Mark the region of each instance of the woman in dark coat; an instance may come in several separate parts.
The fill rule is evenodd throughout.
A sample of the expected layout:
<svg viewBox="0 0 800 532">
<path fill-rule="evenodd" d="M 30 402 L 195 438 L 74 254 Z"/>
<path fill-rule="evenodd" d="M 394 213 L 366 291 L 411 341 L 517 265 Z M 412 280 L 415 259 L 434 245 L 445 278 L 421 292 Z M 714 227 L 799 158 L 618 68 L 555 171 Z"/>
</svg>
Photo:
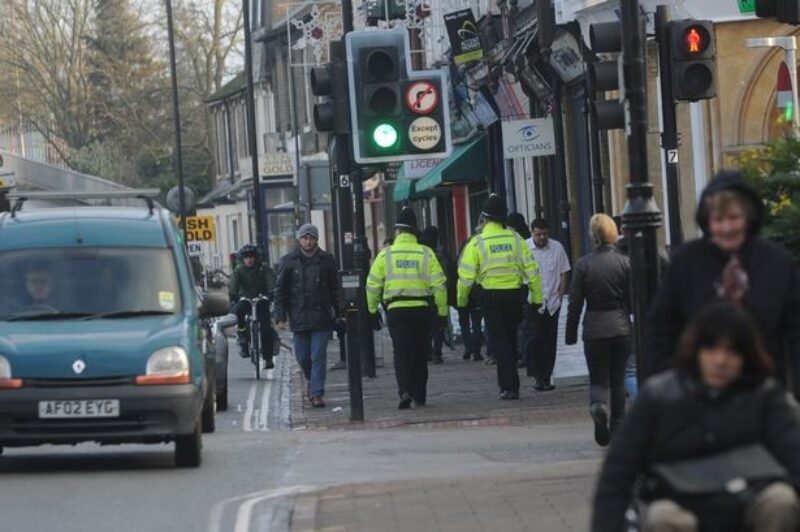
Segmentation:
<svg viewBox="0 0 800 532">
<path fill-rule="evenodd" d="M 640 479 L 638 496 L 648 504 L 641 517 L 643 531 L 734 532 L 744 525 L 756 532 L 795 532 L 800 524 L 800 508 L 795 491 L 800 485 L 800 420 L 796 404 L 769 375 L 772 365 L 753 323 L 745 311 L 726 302 L 715 302 L 701 311 L 682 337 L 674 369 L 658 375 L 647 381 L 613 441 L 597 482 L 591 528 L 593 532 L 623 532 L 626 512 L 635 483 Z M 686 460 L 702 460 L 751 445 L 759 445 L 771 459 L 787 470 L 787 478 L 746 483 L 736 495 L 687 495 L 674 489 L 657 474 L 658 466 Z M 734 467 L 748 466 L 743 461 L 732 460 Z M 746 474 L 730 471 L 733 476 Z"/>
<path fill-rule="evenodd" d="M 764 209 L 761 199 L 739 172 L 725 171 L 718 175 L 703 192 L 697 212 L 697 221 L 705 236 L 681 247 L 674 253 L 649 314 L 645 371 L 646 375 L 652 375 L 669 367 L 681 332 L 697 311 L 713 300 L 722 298 L 744 307 L 752 316 L 774 361 L 777 381 L 787 387 L 792 376 L 795 392 L 800 384 L 800 281 L 795 263 L 789 253 L 781 245 L 757 237 L 763 221 Z"/>
<path fill-rule="evenodd" d="M 604 214 L 596 214 L 590 220 L 590 229 L 597 248 L 579 260 L 574 267 L 570 290 L 566 331 L 566 344 L 571 345 L 577 344 L 577 334 L 580 318 L 585 301 L 587 308 L 583 323 L 584 350 L 590 377 L 590 412 L 595 425 L 595 441 L 602 446 L 608 445 L 612 431 L 619 425 L 624 415 L 625 405 L 625 389 L 624 385 L 625 369 L 631 346 L 631 325 L 629 317 L 629 287 L 630 265 L 629 258 L 619 251 L 615 244 L 618 237 L 616 226 L 611 218 Z M 609 388 L 611 397 L 610 406 L 610 427 L 608 403 Z"/>
</svg>

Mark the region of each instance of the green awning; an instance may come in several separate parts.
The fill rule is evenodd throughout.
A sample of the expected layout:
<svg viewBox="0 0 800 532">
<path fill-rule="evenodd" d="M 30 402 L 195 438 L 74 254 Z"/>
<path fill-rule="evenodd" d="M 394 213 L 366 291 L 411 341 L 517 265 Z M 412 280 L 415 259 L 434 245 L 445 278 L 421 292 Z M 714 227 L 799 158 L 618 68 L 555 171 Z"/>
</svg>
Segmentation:
<svg viewBox="0 0 800 532">
<path fill-rule="evenodd" d="M 488 150 L 486 133 L 482 133 L 477 139 L 456 147 L 450 156 L 415 184 L 415 189 L 417 193 L 432 189 L 439 185 L 445 185 L 462 184 L 485 179 L 488 173 Z"/>
<path fill-rule="evenodd" d="M 393 194 L 393 199 L 396 203 L 408 200 L 411 198 L 415 188 L 415 181 L 405 177 L 402 173 L 402 166 L 395 184 Z"/>
</svg>

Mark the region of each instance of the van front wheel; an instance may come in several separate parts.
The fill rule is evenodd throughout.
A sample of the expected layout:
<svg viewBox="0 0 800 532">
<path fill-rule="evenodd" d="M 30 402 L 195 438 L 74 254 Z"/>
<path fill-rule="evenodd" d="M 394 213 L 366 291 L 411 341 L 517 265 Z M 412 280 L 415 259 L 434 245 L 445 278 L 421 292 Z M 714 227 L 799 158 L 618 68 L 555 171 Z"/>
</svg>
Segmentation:
<svg viewBox="0 0 800 532">
<path fill-rule="evenodd" d="M 177 435 L 175 438 L 175 465 L 178 467 L 197 467 L 201 464 L 202 446 L 202 421 L 198 419 L 195 425 L 195 429 L 193 433 L 188 435 Z"/>
</svg>

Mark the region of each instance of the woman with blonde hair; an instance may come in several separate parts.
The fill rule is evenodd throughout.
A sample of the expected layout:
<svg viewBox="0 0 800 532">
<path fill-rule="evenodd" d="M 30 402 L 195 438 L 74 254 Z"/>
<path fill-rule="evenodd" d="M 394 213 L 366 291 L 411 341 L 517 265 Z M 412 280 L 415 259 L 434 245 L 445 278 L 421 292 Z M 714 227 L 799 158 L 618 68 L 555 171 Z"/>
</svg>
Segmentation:
<svg viewBox="0 0 800 532">
<path fill-rule="evenodd" d="M 595 439 L 598 445 L 605 446 L 610 442 L 611 435 L 621 423 L 625 408 L 625 392 L 624 381 L 626 364 L 631 344 L 631 332 L 629 294 L 630 263 L 628 258 L 614 246 L 618 238 L 616 225 L 612 218 L 604 214 L 595 214 L 590 220 L 590 233 L 595 245 L 594 250 L 580 259 L 575 265 L 570 290 L 566 334 L 566 343 L 571 346 L 577 343 L 578 326 L 585 302 L 586 312 L 583 321 L 583 333 L 584 351 L 590 376 L 590 413 L 595 426 Z M 608 405 L 610 391 L 610 413 Z"/>
</svg>

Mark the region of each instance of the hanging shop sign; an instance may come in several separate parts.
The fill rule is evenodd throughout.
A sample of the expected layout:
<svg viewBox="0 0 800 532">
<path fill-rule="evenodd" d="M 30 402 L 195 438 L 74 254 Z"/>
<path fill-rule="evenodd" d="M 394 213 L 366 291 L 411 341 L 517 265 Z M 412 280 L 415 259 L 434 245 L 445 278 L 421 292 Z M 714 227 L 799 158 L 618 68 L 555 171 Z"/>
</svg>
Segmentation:
<svg viewBox="0 0 800 532">
<path fill-rule="evenodd" d="M 509 159 L 528 157 L 536 157 L 554 155 L 556 152 L 553 122 L 552 117 L 543 118 L 507 121 L 502 122 L 503 150 L 504 158 Z"/>
<path fill-rule="evenodd" d="M 265 177 L 288 176 L 294 175 L 294 163 L 293 156 L 288 153 L 266 153 L 264 157 L 262 169 L 262 176 Z"/>
<path fill-rule="evenodd" d="M 484 56 L 484 52 L 478 28 L 473 13 L 471 9 L 465 9 L 450 13 L 444 15 L 445 24 L 447 29 L 455 64 L 458 65 L 472 61 L 480 60 Z"/>
<path fill-rule="evenodd" d="M 568 32 L 561 32 L 553 42 L 551 49 L 550 64 L 564 82 L 569 83 L 584 74 L 584 62 L 581 55 L 580 45 L 573 35 Z"/>
</svg>

